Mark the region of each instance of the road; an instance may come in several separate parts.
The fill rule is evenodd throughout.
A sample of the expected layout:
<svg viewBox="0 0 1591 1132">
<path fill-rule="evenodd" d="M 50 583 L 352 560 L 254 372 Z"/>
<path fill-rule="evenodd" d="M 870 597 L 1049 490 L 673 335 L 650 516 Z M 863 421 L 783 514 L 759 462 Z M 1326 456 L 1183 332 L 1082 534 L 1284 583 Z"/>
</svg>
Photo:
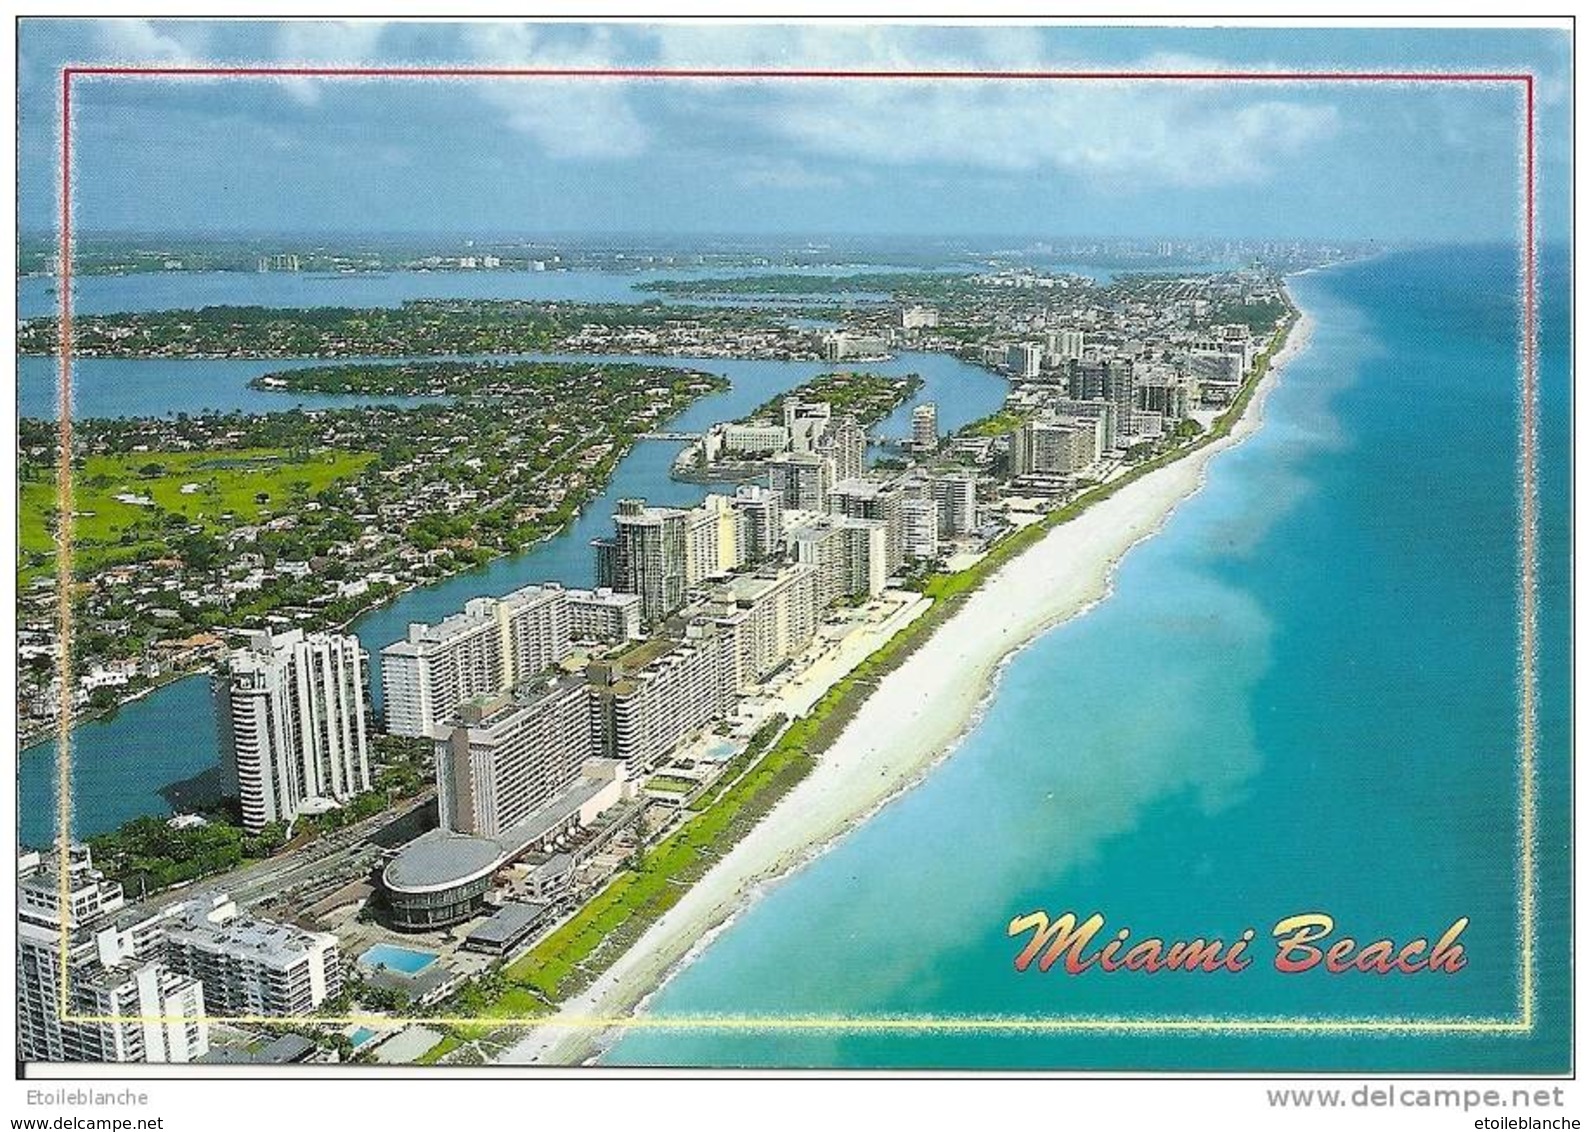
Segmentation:
<svg viewBox="0 0 1591 1132">
<path fill-rule="evenodd" d="M 416 834 L 431 824 L 422 812 L 434 802 L 434 790 L 429 788 L 412 799 L 348 827 L 329 832 L 299 848 L 180 888 L 165 891 L 137 904 L 142 909 L 153 912 L 184 901 L 206 901 L 222 895 L 230 897 L 242 908 L 297 889 L 310 887 L 327 890 L 367 874 L 385 850 L 397 839 L 379 836 L 391 826 L 410 822 Z"/>
</svg>

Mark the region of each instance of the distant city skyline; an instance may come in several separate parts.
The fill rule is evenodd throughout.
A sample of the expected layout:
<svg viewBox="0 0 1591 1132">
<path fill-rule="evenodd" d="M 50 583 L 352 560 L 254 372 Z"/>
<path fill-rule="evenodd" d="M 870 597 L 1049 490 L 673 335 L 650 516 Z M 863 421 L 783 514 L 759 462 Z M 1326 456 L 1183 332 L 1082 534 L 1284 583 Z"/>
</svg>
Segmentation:
<svg viewBox="0 0 1591 1132">
<path fill-rule="evenodd" d="M 345 234 L 354 215 L 368 232 L 392 235 L 494 232 L 675 237 L 976 233 L 988 238 L 1502 240 L 1517 238 L 1522 126 L 1517 90 L 1502 86 L 862 80 L 324 80 L 82 78 L 75 86 L 75 221 L 81 231 Z M 1568 106 L 1570 37 L 1554 30 L 1019 27 L 429 24 L 24 20 L 20 29 L 21 225 L 30 233 L 56 224 L 59 69 L 65 62 L 191 65 L 289 64 L 988 70 L 1529 70 L 1537 75 L 1542 235 L 1568 228 Z"/>
</svg>

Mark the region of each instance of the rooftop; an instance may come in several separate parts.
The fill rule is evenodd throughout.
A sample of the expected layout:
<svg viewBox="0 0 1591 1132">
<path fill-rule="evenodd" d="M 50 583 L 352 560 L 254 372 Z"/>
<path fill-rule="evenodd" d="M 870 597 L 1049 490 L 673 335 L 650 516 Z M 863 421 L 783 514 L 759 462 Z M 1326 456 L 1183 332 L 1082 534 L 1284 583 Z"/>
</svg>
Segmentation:
<svg viewBox="0 0 1591 1132">
<path fill-rule="evenodd" d="M 383 883 L 391 890 L 410 892 L 448 889 L 490 874 L 567 821 L 569 817 L 608 786 L 610 780 L 583 776 L 573 785 L 523 820 L 493 839 L 439 829 L 426 832 L 399 851 L 383 872 Z"/>
<path fill-rule="evenodd" d="M 249 918 L 240 918 L 221 924 L 214 924 L 202 919 L 174 924 L 166 930 L 169 939 L 208 950 L 222 950 L 235 955 L 242 955 L 270 966 L 284 967 L 292 965 L 317 949 L 335 945 L 335 937 L 322 933 L 309 932 L 291 925 Z"/>
<path fill-rule="evenodd" d="M 429 831 L 404 847 L 383 870 L 383 883 L 390 889 L 402 891 L 420 891 L 449 888 L 494 871 L 503 861 L 504 855 L 500 845 L 494 840 L 439 829 Z"/>
<path fill-rule="evenodd" d="M 469 933 L 469 941 L 499 947 L 510 945 L 544 918 L 552 906 L 549 902 L 538 901 L 530 902 L 511 901 L 485 922 Z"/>
</svg>

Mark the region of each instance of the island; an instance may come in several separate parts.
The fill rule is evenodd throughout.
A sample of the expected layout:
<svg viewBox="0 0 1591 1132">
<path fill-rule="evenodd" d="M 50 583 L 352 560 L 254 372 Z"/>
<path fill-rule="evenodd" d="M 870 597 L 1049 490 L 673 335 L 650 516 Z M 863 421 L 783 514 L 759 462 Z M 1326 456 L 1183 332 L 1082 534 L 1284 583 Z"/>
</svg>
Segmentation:
<svg viewBox="0 0 1591 1132">
<path fill-rule="evenodd" d="M 72 324 L 74 354 L 85 357 L 142 358 L 336 358 L 522 354 L 537 352 L 659 354 L 695 356 L 810 359 L 819 356 L 813 333 L 791 326 L 789 317 L 753 307 L 699 307 L 653 304 L 546 302 L 513 300 L 415 300 L 391 308 L 285 308 L 234 306 L 77 316 Z M 53 355 L 59 348 L 59 323 L 52 316 L 23 320 L 18 329 L 18 353 L 25 355 Z"/>
<path fill-rule="evenodd" d="M 811 454 L 816 450 L 813 426 L 820 421 L 850 422 L 847 426 L 832 431 L 827 449 L 832 455 L 837 445 L 848 449 L 840 458 L 848 475 L 859 475 L 867 441 L 865 430 L 879 422 L 917 393 L 924 383 L 918 374 L 895 376 L 859 371 L 841 371 L 822 374 L 765 402 L 739 421 L 716 423 L 678 453 L 671 472 L 676 479 L 703 483 L 744 482 L 774 474 L 773 469 L 787 454 Z"/>
</svg>

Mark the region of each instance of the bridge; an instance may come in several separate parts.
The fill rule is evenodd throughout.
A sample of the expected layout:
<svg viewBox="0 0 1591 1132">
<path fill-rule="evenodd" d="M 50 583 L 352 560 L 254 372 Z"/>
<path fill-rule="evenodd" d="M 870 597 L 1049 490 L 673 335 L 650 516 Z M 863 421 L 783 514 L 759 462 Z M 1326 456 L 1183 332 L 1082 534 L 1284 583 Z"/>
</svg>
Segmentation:
<svg viewBox="0 0 1591 1132">
<path fill-rule="evenodd" d="M 644 433 L 638 435 L 638 439 L 649 440 L 674 441 L 681 441 L 686 442 L 699 441 L 703 438 L 701 433 L 662 431 L 653 431 Z"/>
</svg>

